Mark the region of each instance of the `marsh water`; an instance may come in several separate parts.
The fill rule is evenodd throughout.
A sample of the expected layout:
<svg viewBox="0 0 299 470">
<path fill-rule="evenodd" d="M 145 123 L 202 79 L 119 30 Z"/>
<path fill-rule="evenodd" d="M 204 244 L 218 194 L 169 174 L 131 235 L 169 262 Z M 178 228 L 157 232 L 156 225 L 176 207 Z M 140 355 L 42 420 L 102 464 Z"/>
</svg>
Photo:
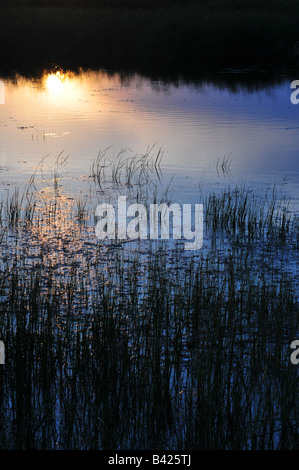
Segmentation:
<svg viewBox="0 0 299 470">
<path fill-rule="evenodd" d="M 290 77 L 282 76 L 270 81 L 262 77 L 240 77 L 230 73 L 207 79 L 169 81 L 98 71 L 75 73 L 56 71 L 35 79 L 4 79 L 5 103 L 0 105 L 0 338 L 5 345 L 5 365 L 0 368 L 0 389 L 1 409 L 0 449 L 298 449 L 298 367 L 290 361 L 290 345 L 299 333 L 298 288 L 299 133 L 298 107 L 291 103 Z M 145 204 L 157 201 L 180 203 L 204 203 L 204 248 L 187 253 L 180 240 L 172 240 L 100 241 L 95 237 L 95 209 L 98 202 L 115 202 L 119 194 Z"/>
<path fill-rule="evenodd" d="M 173 186 L 179 188 L 189 187 L 201 180 L 206 182 L 207 187 L 224 182 L 219 175 L 223 162 L 226 161 L 226 182 L 243 180 L 256 189 L 264 189 L 268 184 L 283 185 L 287 196 L 298 199 L 299 173 L 298 155 L 299 145 L 299 107 L 291 103 L 291 78 L 283 76 L 270 83 L 266 80 L 247 78 L 239 81 L 232 74 L 219 74 L 215 78 L 190 81 L 178 80 L 172 82 L 153 80 L 137 75 L 123 76 L 102 71 L 75 74 L 46 74 L 37 80 L 17 77 L 13 80 L 4 80 L 5 90 L 5 104 L 0 107 L 0 145 L 1 185 L 4 190 L 6 184 L 18 184 L 26 179 L 35 169 L 42 157 L 48 155 L 54 157 L 62 152 L 68 156 L 67 176 L 73 189 L 79 186 L 79 180 L 90 174 L 90 167 L 99 152 L 111 147 L 110 155 L 126 149 L 134 153 L 142 153 L 149 147 L 163 150 L 162 172 L 174 177 Z"/>
</svg>

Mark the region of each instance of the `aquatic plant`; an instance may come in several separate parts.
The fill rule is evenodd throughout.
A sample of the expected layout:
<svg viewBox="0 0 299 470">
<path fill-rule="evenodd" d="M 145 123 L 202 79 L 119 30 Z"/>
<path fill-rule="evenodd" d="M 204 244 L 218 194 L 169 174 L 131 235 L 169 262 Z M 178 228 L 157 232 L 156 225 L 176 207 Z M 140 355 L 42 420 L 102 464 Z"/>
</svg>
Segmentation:
<svg viewBox="0 0 299 470">
<path fill-rule="evenodd" d="M 205 199 L 205 244 L 202 250 L 191 254 L 184 251 L 181 242 L 144 240 L 132 242 L 100 241 L 95 238 L 92 214 L 97 197 L 82 200 L 64 195 L 63 180 L 57 178 L 59 185 L 48 185 L 48 176 L 37 172 L 22 196 L 16 191 L 1 202 L 0 335 L 6 346 L 6 365 L 0 368 L 0 396 L 1 410 L 0 448 L 6 449 L 298 449 L 298 371 L 290 361 L 289 345 L 298 333 L 299 326 L 297 253 L 298 249 L 298 221 L 287 212 L 287 201 L 278 199 L 274 190 L 271 197 L 258 197 L 243 184 L 219 193 L 207 193 Z M 132 185 L 138 187 L 160 160 L 153 158 L 150 166 L 143 157 L 127 160 L 122 152 L 118 160 L 101 168 L 106 156 L 95 162 L 92 181 L 105 190 L 105 180 L 117 190 Z"/>
</svg>

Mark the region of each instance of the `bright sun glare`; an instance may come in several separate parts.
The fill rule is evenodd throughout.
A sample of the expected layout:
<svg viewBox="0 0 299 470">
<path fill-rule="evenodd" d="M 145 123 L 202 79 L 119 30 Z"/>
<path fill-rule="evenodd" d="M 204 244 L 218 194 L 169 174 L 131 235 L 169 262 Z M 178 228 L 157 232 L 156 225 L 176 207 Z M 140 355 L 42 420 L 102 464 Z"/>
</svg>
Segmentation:
<svg viewBox="0 0 299 470">
<path fill-rule="evenodd" d="M 84 95 L 89 92 L 84 87 L 79 79 L 74 76 L 71 72 L 59 70 L 48 73 L 45 72 L 42 78 L 41 89 L 45 98 L 52 104 L 54 103 L 58 106 L 64 106 L 64 108 L 76 106 L 76 108 L 81 107 L 87 102 Z"/>
<path fill-rule="evenodd" d="M 60 94 L 63 88 L 63 83 L 65 79 L 66 78 L 64 74 L 60 72 L 56 72 L 55 74 L 53 73 L 49 74 L 46 79 L 46 87 L 49 92 L 55 94 Z"/>
</svg>

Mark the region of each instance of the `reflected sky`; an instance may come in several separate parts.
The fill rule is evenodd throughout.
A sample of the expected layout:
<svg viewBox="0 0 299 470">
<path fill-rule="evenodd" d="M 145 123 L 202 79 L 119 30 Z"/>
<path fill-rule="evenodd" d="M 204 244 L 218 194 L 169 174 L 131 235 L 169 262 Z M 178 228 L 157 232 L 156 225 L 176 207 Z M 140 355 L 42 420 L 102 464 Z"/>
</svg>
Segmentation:
<svg viewBox="0 0 299 470">
<path fill-rule="evenodd" d="M 58 72 L 46 74 L 39 80 L 29 80 L 19 77 L 12 81 L 5 80 L 5 104 L 0 106 L 0 174 L 2 186 L 24 180 L 32 173 L 43 156 L 64 153 L 69 156 L 68 178 L 78 178 L 89 174 L 91 165 L 100 150 L 112 146 L 116 154 L 123 148 L 128 148 L 135 152 L 144 152 L 148 146 L 162 147 L 164 154 L 162 165 L 164 171 L 172 173 L 179 177 L 199 177 L 215 170 L 218 161 L 230 156 L 230 170 L 234 178 L 248 180 L 250 184 L 257 181 L 287 183 L 294 196 L 298 195 L 299 177 L 298 153 L 299 149 L 299 107 L 291 104 L 290 80 L 286 80 L 279 85 L 250 92 L 240 87 L 235 91 L 218 87 L 210 82 L 199 86 L 192 84 L 169 85 L 143 78 L 138 75 L 126 79 L 100 71 L 77 74 Z"/>
</svg>

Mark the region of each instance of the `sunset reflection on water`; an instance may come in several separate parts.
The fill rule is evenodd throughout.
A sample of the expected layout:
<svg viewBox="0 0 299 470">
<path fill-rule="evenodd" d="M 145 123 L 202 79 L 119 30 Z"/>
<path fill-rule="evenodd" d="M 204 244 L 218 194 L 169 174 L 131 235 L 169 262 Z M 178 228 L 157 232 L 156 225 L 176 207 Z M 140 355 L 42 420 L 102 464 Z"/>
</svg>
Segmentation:
<svg viewBox="0 0 299 470">
<path fill-rule="evenodd" d="M 155 145 L 157 149 L 163 148 L 163 171 L 175 176 L 181 188 L 185 188 L 187 179 L 196 179 L 195 184 L 204 177 L 218 182 L 217 165 L 229 157 L 231 176 L 237 180 L 246 179 L 250 185 L 261 184 L 265 181 L 282 183 L 282 178 L 294 187 L 289 186 L 291 195 L 296 194 L 299 182 L 298 155 L 299 146 L 297 128 L 297 108 L 290 104 L 289 82 L 275 84 L 268 92 L 236 86 L 233 91 L 210 81 L 199 83 L 168 83 L 149 79 L 136 74 L 126 77 L 104 71 L 81 71 L 77 73 L 57 69 L 43 73 L 41 77 L 33 79 L 17 77 L 13 80 L 5 80 L 5 105 L 1 106 L 0 125 L 0 162 L 4 184 L 21 183 L 27 180 L 44 155 L 59 155 L 62 151 L 69 156 L 68 176 L 72 188 L 77 187 L 81 178 L 88 176 L 92 163 L 100 151 L 110 148 L 112 157 L 124 149 L 131 149 L 135 153 L 144 153 L 149 146 Z"/>
</svg>

